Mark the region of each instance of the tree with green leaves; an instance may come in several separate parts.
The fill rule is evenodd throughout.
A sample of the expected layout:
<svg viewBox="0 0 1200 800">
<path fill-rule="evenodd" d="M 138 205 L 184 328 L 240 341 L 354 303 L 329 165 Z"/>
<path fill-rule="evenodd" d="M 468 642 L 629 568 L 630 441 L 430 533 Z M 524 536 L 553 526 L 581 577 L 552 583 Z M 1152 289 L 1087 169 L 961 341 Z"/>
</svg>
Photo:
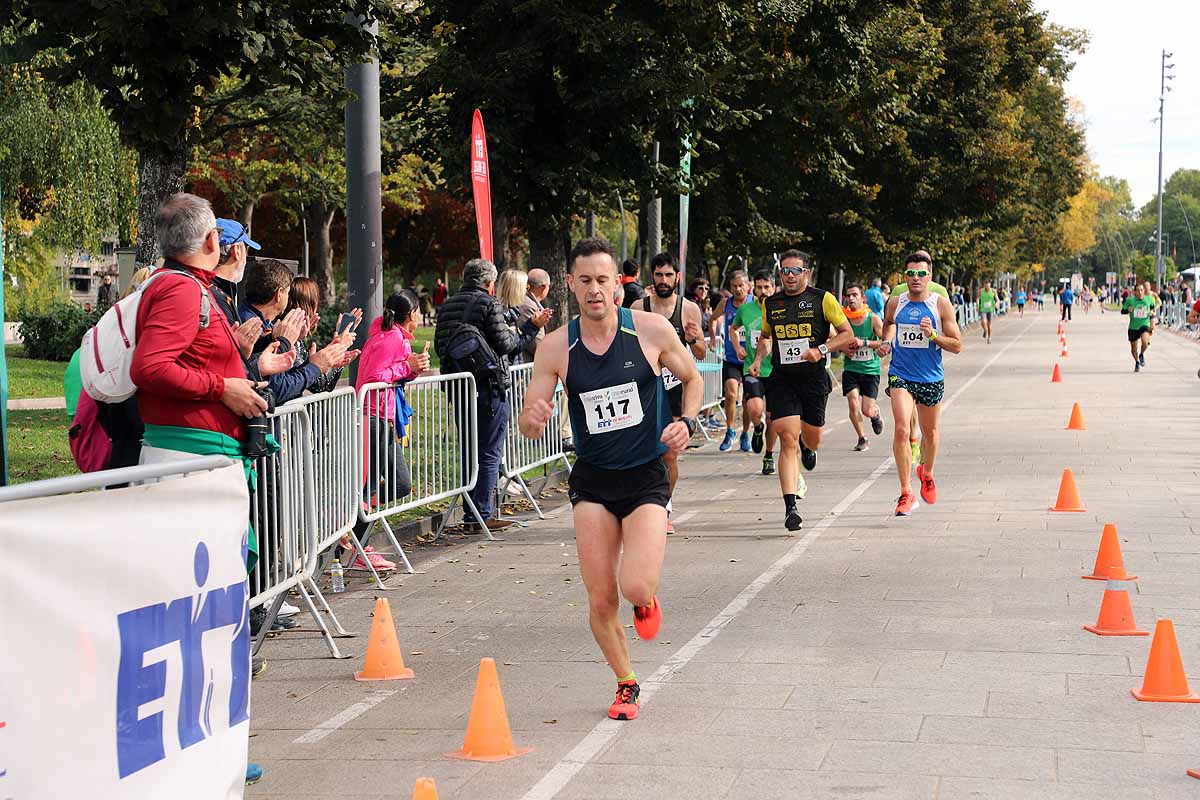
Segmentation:
<svg viewBox="0 0 1200 800">
<path fill-rule="evenodd" d="M 310 0 L 282 3 L 257 0 L 222 6 L 178 0 L 94 0 L 85 6 L 63 0 L 0 0 L 0 17 L 8 21 L 16 36 L 1 60 L 21 60 L 48 49 L 59 48 L 66 54 L 46 76 L 66 86 L 85 79 L 99 91 L 102 103 L 118 123 L 122 141 L 138 153 L 138 261 L 148 263 L 158 255 L 151 222 L 163 198 L 182 189 L 192 147 L 209 133 L 198 125 L 207 101 L 222 76 L 240 75 L 246 96 L 255 96 L 276 85 L 301 88 L 340 87 L 345 68 L 376 51 L 377 41 L 367 28 L 347 21 L 356 17 L 368 22 L 395 20 L 402 10 L 385 0 L 355 0 L 337 5 Z M 260 119 L 246 122 L 256 126 L 268 121 Z"/>
<path fill-rule="evenodd" d="M 39 309 L 62 294 L 62 284 L 54 266 L 58 250 L 98 252 L 102 241 L 110 237 L 128 243 L 134 232 L 133 156 L 121 146 L 118 133 L 94 88 L 81 81 L 62 86 L 45 79 L 45 73 L 56 70 L 64 55 L 51 50 L 0 72 L 0 187 L 4 188 L 0 208 L 4 229 L 4 263 L 10 282 L 9 314 Z M 0 35 L 0 42 L 11 41 L 8 31 Z"/>
</svg>

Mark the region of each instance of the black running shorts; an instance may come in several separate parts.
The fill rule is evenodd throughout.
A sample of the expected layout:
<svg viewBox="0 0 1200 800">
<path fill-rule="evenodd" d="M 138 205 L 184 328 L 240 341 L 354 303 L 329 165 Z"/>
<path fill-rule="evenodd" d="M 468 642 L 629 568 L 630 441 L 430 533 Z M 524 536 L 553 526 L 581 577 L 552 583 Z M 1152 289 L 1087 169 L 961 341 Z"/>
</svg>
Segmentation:
<svg viewBox="0 0 1200 800">
<path fill-rule="evenodd" d="M 792 377 L 773 373 L 767 386 L 766 397 L 767 408 L 773 420 L 794 416 L 800 416 L 803 422 L 816 427 L 824 427 L 826 415 L 826 405 L 832 386 L 827 372 L 822 371 L 819 376 L 809 379 Z"/>
<path fill-rule="evenodd" d="M 732 379 L 736 380 L 740 383 L 743 379 L 743 365 L 739 363 L 733 363 L 725 360 L 722 365 L 722 386 L 727 381 Z"/>
<path fill-rule="evenodd" d="M 847 396 L 851 391 L 858 390 L 861 396 L 876 399 L 878 395 L 880 376 L 860 373 L 844 370 L 842 374 L 841 382 L 843 396 Z"/>
<path fill-rule="evenodd" d="M 581 460 L 576 462 L 570 474 L 568 484 L 568 496 L 573 506 L 581 502 L 590 502 L 602 505 L 620 521 L 642 505 L 652 504 L 666 508 L 671 496 L 668 470 L 662 458 L 658 457 L 644 464 L 625 469 L 613 470 L 594 467 Z"/>
<path fill-rule="evenodd" d="M 744 401 L 756 398 L 765 398 L 766 392 L 766 379 L 755 377 L 751 375 L 744 375 L 743 380 L 743 396 Z"/>
<path fill-rule="evenodd" d="M 929 407 L 937 406 L 942 402 L 944 395 L 944 381 L 930 382 L 924 382 L 910 381 L 892 373 L 888 381 L 888 396 L 891 397 L 891 389 L 902 389 L 908 392 L 914 399 L 917 404 Z"/>
<path fill-rule="evenodd" d="M 1139 340 L 1142 335 L 1151 333 L 1149 326 L 1144 326 L 1137 328 L 1128 330 L 1128 339 L 1131 343 Z"/>
<path fill-rule="evenodd" d="M 669 406 L 671 413 L 674 418 L 678 418 L 682 416 L 684 387 L 682 383 L 666 391 Z"/>
</svg>

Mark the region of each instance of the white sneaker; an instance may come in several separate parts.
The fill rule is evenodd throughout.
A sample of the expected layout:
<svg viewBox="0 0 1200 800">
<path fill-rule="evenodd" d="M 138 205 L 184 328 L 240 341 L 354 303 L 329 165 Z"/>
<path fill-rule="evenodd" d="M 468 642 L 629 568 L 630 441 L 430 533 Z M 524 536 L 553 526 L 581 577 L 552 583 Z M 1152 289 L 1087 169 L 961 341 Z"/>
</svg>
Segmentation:
<svg viewBox="0 0 1200 800">
<path fill-rule="evenodd" d="M 281 606 L 278 612 L 277 616 L 282 617 L 291 616 L 299 613 L 301 609 L 285 601 Z"/>
</svg>

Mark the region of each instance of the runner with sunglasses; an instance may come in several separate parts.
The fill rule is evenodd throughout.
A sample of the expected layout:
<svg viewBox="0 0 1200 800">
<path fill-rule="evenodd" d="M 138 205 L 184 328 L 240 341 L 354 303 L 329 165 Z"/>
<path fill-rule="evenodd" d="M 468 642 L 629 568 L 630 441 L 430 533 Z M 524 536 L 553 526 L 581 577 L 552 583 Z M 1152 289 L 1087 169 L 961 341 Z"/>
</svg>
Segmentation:
<svg viewBox="0 0 1200 800">
<path fill-rule="evenodd" d="M 855 336 L 839 302 L 830 292 L 808 285 L 811 267 L 809 255 L 797 250 L 787 250 L 779 257 L 782 291 L 765 298 L 762 331 L 750 371 L 751 376 L 760 377 L 765 356 L 770 352 L 772 367 L 766 391 L 767 408 L 781 445 L 778 471 L 785 508 L 785 527 L 792 531 L 801 529 L 802 519 L 796 507 L 801 461 L 808 472 L 815 468 L 832 383 L 826 368 L 826 357 L 830 351 L 842 348 Z"/>
<path fill-rule="evenodd" d="M 922 452 L 920 442 L 920 429 L 916 412 L 914 405 L 910 419 L 910 440 L 911 464 L 918 465 L 922 463 Z M 930 293 L 944 297 L 949 301 L 951 296 L 945 287 L 931 279 L 928 288 Z M 901 282 L 894 287 L 889 298 L 902 296 L 908 292 L 908 286 L 906 282 Z M 931 256 L 927 251 L 917 250 L 916 255 L 923 255 L 931 261 Z"/>
<path fill-rule="evenodd" d="M 901 490 L 895 512 L 896 516 L 908 516 L 919 505 L 911 489 L 912 456 L 910 446 L 910 420 L 914 410 L 920 422 L 923 462 L 917 466 L 917 476 L 921 483 L 921 497 L 931 505 L 937 500 L 934 469 L 938 446 L 940 405 L 944 395 L 944 373 L 941 352 L 961 353 L 962 340 L 954 309 L 948 299 L 930 292 L 932 265 L 930 256 L 921 250 L 906 257 L 904 273 L 908 289 L 906 293 L 894 293 L 885 310 L 883 341 L 878 350 L 880 356 L 891 354 L 887 393 L 891 399 L 895 429 L 893 448 Z"/>
</svg>

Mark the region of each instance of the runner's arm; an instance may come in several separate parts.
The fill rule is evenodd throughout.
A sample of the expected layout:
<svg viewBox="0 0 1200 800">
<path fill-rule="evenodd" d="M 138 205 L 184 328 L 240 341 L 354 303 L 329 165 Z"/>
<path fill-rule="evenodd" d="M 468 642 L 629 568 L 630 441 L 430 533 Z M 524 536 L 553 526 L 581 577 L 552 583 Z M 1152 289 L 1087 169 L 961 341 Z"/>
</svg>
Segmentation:
<svg viewBox="0 0 1200 800">
<path fill-rule="evenodd" d="M 697 360 L 705 358 L 707 351 L 707 343 L 701 325 L 701 315 L 699 307 L 695 302 L 685 299 L 681 314 L 681 320 L 684 326 L 685 336 L 691 338 L 690 349 L 693 356 Z"/>
<path fill-rule="evenodd" d="M 938 305 L 941 327 L 934 340 L 935 345 L 948 352 L 958 354 L 962 349 L 962 334 L 956 319 L 953 307 L 945 298 L 939 296 Z"/>
<path fill-rule="evenodd" d="M 766 311 L 764 305 L 760 330 L 760 336 L 755 351 L 755 355 L 750 370 L 750 374 L 755 377 L 759 377 L 762 360 L 771 352 L 771 340 L 772 336 L 771 327 L 767 320 Z"/>
<path fill-rule="evenodd" d="M 877 340 L 873 345 L 876 349 L 883 340 L 883 322 L 879 315 L 872 313 L 872 329 Z"/>
<path fill-rule="evenodd" d="M 713 311 L 709 326 L 709 337 L 714 347 L 717 337 L 720 327 L 720 322 L 724 316 L 726 305 L 729 299 L 728 297 L 723 297 L 721 303 Z"/>
<path fill-rule="evenodd" d="M 891 351 L 891 343 L 895 335 L 895 311 L 898 304 L 898 298 L 893 297 L 889 299 L 885 307 L 883 326 L 882 340 L 877 350 L 880 356 L 885 356 Z"/>
<path fill-rule="evenodd" d="M 562 376 L 566 352 L 566 325 L 547 336 L 536 350 L 532 375 L 526 390 L 523 407 L 519 416 L 518 423 L 521 434 L 527 438 L 536 439 L 541 438 L 552 415 L 555 390 Z"/>
</svg>

